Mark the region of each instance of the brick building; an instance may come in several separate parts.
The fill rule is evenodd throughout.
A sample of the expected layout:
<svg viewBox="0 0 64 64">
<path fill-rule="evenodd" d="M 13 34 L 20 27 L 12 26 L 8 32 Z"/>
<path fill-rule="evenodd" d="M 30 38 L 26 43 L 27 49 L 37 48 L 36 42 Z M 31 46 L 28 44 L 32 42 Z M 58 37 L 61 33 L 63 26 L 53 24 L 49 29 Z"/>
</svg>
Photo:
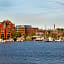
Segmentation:
<svg viewBox="0 0 64 64">
<path fill-rule="evenodd" d="M 30 25 L 17 25 L 16 27 L 16 31 L 19 32 L 21 32 L 22 36 L 23 34 L 30 35 L 33 33 L 35 33 L 35 35 L 38 30 L 38 28 L 34 28 Z"/>
<path fill-rule="evenodd" d="M 16 32 L 20 32 L 22 36 L 24 33 L 25 35 L 25 27 L 22 25 L 16 25 Z"/>
<path fill-rule="evenodd" d="M 14 25 L 11 21 L 7 20 L 2 21 L 4 22 L 0 22 L 0 38 L 4 39 L 8 39 L 12 37 L 12 32 L 16 31 L 15 30 L 15 23 Z"/>
</svg>

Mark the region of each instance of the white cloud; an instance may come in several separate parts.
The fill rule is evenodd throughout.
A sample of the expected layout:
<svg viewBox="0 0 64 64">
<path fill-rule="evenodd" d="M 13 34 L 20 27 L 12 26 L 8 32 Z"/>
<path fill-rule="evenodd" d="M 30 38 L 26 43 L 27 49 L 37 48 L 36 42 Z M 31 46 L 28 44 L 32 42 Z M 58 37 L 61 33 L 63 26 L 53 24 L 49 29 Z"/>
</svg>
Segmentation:
<svg viewBox="0 0 64 64">
<path fill-rule="evenodd" d="M 13 4 L 16 6 L 9 7 L 11 8 L 4 10 L 3 8 L 3 12 L 1 9 L 0 12 L 1 10 L 0 14 L 2 17 L 1 18 L 7 17 L 6 18 L 11 20 L 12 21 L 16 23 L 14 24 L 26 24 L 37 25 L 43 27 L 44 25 L 51 26 L 54 24 L 60 25 L 61 26 L 64 22 L 64 0 L 47 0 L 49 1 L 45 0 L 45 2 L 43 1 L 44 2 L 40 2 L 43 0 L 38 0 L 36 3 L 36 0 L 32 0 L 28 2 L 29 1 L 25 0 L 25 4 L 23 0 L 22 1 L 18 0 L 20 1 L 15 0 L 17 1 L 13 0 L 16 2 L 14 4 L 13 1 L 11 1 L 9 2 Z M 19 3 L 23 2 L 22 3 L 22 4 Z"/>
</svg>

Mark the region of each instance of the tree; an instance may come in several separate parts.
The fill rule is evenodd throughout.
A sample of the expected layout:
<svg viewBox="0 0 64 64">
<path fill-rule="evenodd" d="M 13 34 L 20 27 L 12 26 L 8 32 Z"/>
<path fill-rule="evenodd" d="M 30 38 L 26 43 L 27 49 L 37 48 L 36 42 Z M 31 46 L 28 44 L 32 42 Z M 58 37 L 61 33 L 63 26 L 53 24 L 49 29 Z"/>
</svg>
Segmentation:
<svg viewBox="0 0 64 64">
<path fill-rule="evenodd" d="M 62 31 L 63 33 L 64 29 L 64 28 L 58 28 L 55 30 Z"/>
<path fill-rule="evenodd" d="M 12 37 L 21 37 L 21 33 L 19 32 L 13 32 L 12 35 Z"/>
<path fill-rule="evenodd" d="M 24 37 L 26 41 L 27 34 L 24 34 Z"/>
<path fill-rule="evenodd" d="M 56 33 L 52 33 L 51 36 L 53 38 L 57 39 L 57 34 Z"/>
<path fill-rule="evenodd" d="M 57 34 L 55 33 L 50 33 L 46 34 L 47 39 L 49 37 L 51 37 L 56 39 L 57 38 Z"/>
<path fill-rule="evenodd" d="M 21 37 L 21 33 L 19 32 L 17 32 L 17 36 L 20 37 Z"/>
<path fill-rule="evenodd" d="M 31 36 L 34 36 L 35 34 L 36 33 L 32 33 Z"/>
<path fill-rule="evenodd" d="M 62 37 L 64 37 L 64 31 L 62 34 Z"/>
</svg>

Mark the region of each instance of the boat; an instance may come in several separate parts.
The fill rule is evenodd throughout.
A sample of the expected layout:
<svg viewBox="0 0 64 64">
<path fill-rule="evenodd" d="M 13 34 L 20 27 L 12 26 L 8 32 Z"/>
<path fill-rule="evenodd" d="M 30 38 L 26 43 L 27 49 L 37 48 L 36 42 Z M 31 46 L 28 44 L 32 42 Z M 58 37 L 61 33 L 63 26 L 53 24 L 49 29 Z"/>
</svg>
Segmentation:
<svg viewBox="0 0 64 64">
<path fill-rule="evenodd" d="M 23 38 L 22 40 L 19 36 L 16 41 L 19 42 L 23 42 Z"/>
<path fill-rule="evenodd" d="M 40 38 L 36 38 L 35 41 L 44 41 Z"/>
<path fill-rule="evenodd" d="M 52 42 L 54 40 L 50 37 L 43 40 L 46 42 Z"/>
</svg>

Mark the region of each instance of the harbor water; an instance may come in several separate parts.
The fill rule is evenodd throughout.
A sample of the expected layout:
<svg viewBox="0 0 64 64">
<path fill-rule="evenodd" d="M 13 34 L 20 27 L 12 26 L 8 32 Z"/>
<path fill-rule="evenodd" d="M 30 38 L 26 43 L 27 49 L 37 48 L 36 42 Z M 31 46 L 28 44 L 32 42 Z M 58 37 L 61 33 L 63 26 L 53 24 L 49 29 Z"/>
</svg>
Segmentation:
<svg viewBox="0 0 64 64">
<path fill-rule="evenodd" d="M 54 43 L 56 42 L 51 43 L 53 42 L 49 42 L 35 41 L 24 41 L 26 42 L 21 42 L 7 43 L 1 44 L 0 42 L 0 64 L 64 64 L 64 42 L 58 42 Z"/>
</svg>

